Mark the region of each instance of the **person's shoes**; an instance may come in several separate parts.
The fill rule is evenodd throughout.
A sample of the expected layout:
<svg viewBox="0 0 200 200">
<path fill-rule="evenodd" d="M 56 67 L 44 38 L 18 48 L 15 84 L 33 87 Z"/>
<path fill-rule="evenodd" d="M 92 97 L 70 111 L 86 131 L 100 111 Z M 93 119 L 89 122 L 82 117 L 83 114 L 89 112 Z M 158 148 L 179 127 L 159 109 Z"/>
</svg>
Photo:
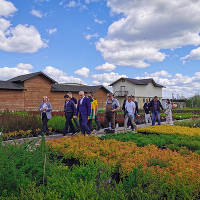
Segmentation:
<svg viewBox="0 0 200 200">
<path fill-rule="evenodd" d="M 76 136 L 74 135 L 78 134 L 78 132 L 74 132 L 70 135 L 72 136 Z"/>
<path fill-rule="evenodd" d="M 63 133 L 63 136 L 65 136 L 69 133 Z"/>
</svg>

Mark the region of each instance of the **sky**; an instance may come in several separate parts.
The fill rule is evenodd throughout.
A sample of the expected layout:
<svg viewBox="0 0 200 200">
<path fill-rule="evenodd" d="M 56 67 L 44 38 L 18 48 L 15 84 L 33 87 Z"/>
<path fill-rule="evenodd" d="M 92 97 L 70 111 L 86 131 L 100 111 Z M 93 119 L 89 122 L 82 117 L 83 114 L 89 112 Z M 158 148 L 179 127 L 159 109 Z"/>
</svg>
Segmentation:
<svg viewBox="0 0 200 200">
<path fill-rule="evenodd" d="M 73 0 L 0 0 L 0 80 L 7 80 L 13 77 L 24 74 L 41 71 L 45 73 L 52 78 L 61 83 L 81 83 L 91 85 L 100 85 L 109 86 L 109 84 L 121 77 L 136 78 L 152 78 L 158 83 L 164 86 L 163 93 L 163 97 L 180 96 L 190 97 L 200 92 L 200 17 L 200 0 L 175 0 L 171 1 L 161 0 Z"/>
</svg>

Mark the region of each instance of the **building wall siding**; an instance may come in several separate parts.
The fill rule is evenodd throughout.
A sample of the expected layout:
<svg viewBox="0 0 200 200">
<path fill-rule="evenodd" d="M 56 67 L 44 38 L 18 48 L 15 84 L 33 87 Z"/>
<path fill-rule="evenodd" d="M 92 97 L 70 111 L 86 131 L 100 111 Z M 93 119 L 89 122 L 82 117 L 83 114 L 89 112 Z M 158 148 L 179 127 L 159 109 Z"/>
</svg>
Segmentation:
<svg viewBox="0 0 200 200">
<path fill-rule="evenodd" d="M 3 111 L 8 110 L 23 111 L 24 109 L 24 91 L 7 90 L 0 90 L 0 110 Z"/>
<path fill-rule="evenodd" d="M 54 111 L 63 111 L 64 109 L 64 95 L 68 92 L 51 92 L 51 82 L 47 79 L 42 76 L 37 76 L 27 80 L 24 82 L 24 86 L 25 90 L 24 91 L 8 90 L 0 90 L 0 110 L 21 111 L 37 111 L 43 99 L 43 96 L 48 96 L 49 100 L 52 105 Z M 106 96 L 107 94 L 105 90 L 101 89 L 99 89 L 94 95 L 97 99 L 99 104 L 99 108 L 102 109 L 105 107 Z M 74 92 L 73 95 L 78 101 L 79 97 L 78 92 Z"/>
<path fill-rule="evenodd" d="M 121 91 L 121 86 L 125 86 L 125 91 L 128 91 L 128 94 L 131 95 L 135 96 L 138 103 L 139 109 L 142 109 L 143 107 L 145 98 L 151 99 L 155 96 L 158 96 L 161 101 L 162 97 L 162 88 L 158 87 L 153 87 L 155 86 L 151 83 L 150 83 L 147 85 L 136 85 L 130 82 L 125 80 L 124 82 L 121 80 L 117 82 L 112 86 L 113 90 L 114 95 L 117 91 Z M 123 104 L 124 97 L 117 97 L 120 103 L 120 106 L 124 105 Z"/>
</svg>

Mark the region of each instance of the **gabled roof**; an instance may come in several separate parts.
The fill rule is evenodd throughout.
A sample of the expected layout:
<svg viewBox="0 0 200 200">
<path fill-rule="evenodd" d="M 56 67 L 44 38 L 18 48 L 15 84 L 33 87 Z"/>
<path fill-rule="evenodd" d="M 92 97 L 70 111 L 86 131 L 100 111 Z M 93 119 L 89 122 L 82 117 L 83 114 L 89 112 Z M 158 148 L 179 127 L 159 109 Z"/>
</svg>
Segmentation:
<svg viewBox="0 0 200 200">
<path fill-rule="evenodd" d="M 24 87 L 18 84 L 12 82 L 6 81 L 0 81 L 0 89 L 11 90 L 24 90 Z"/>
<path fill-rule="evenodd" d="M 137 79 L 125 78 L 121 78 L 119 79 L 114 82 L 110 84 L 110 86 L 114 85 L 116 83 L 121 80 L 126 80 L 136 85 L 149 85 L 147 84 L 151 83 L 156 87 L 162 87 L 160 88 L 165 87 L 161 85 L 156 83 L 153 79 L 154 78 L 144 79 Z"/>
<path fill-rule="evenodd" d="M 32 73 L 19 76 L 13 78 L 7 81 L 14 82 L 23 82 L 34 77 L 39 76 L 37 75 L 42 75 L 43 76 L 49 80 L 53 83 L 55 83 L 57 82 L 42 72 L 35 72 L 37 73 Z"/>
<path fill-rule="evenodd" d="M 80 92 L 78 91 L 90 92 L 94 93 L 98 90 L 102 88 L 103 89 L 108 93 L 110 92 L 109 90 L 102 85 L 94 86 L 81 85 L 61 84 L 53 84 L 51 90 L 51 91 L 56 92 Z"/>
</svg>

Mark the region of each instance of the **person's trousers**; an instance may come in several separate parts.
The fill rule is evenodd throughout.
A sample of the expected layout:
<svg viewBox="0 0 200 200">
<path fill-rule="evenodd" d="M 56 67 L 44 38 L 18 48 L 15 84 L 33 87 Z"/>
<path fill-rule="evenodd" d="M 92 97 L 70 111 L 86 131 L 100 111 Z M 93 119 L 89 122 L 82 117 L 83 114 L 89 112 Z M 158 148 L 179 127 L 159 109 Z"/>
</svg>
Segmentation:
<svg viewBox="0 0 200 200">
<path fill-rule="evenodd" d="M 146 114 L 145 112 L 145 123 L 151 123 L 151 118 L 150 114 Z"/>
<path fill-rule="evenodd" d="M 124 126 L 125 132 L 127 130 L 127 126 L 129 119 L 131 121 L 132 129 L 132 130 L 137 129 L 137 126 L 134 120 L 134 117 L 130 116 L 132 115 L 126 114 L 124 121 Z"/>
<path fill-rule="evenodd" d="M 105 127 L 106 128 L 110 127 L 109 126 L 109 122 L 111 122 L 111 128 L 114 129 L 115 129 L 115 113 L 107 113 L 106 112 L 104 121 Z"/>
<path fill-rule="evenodd" d="M 47 126 L 48 122 L 48 119 L 46 113 L 42 113 L 42 132 L 44 133 L 48 132 L 48 124 Z"/>
<path fill-rule="evenodd" d="M 90 134 L 91 133 L 89 128 L 88 125 L 88 116 L 86 115 L 82 115 L 84 116 L 80 115 L 79 118 L 80 129 L 83 134 L 87 134 L 85 133 Z"/>
<path fill-rule="evenodd" d="M 65 123 L 64 134 L 69 133 L 69 127 L 72 132 L 73 133 L 75 133 L 75 129 L 72 122 L 73 114 L 74 113 L 67 113 L 65 114 L 66 122 Z"/>
<path fill-rule="evenodd" d="M 155 111 L 153 112 L 152 113 L 152 126 L 154 126 L 156 121 L 156 119 L 157 117 L 158 125 L 162 124 L 161 123 L 160 116 L 160 112 L 159 111 Z"/>
<path fill-rule="evenodd" d="M 101 128 L 101 126 L 97 116 L 95 116 L 95 119 L 94 119 L 97 126 L 97 130 L 100 130 Z M 88 126 L 91 131 L 93 129 L 92 125 L 92 121 L 94 120 L 90 119 L 88 121 Z"/>
<path fill-rule="evenodd" d="M 77 129 L 81 129 L 80 128 L 77 118 L 73 118 L 73 120 L 75 124 Z"/>
</svg>

